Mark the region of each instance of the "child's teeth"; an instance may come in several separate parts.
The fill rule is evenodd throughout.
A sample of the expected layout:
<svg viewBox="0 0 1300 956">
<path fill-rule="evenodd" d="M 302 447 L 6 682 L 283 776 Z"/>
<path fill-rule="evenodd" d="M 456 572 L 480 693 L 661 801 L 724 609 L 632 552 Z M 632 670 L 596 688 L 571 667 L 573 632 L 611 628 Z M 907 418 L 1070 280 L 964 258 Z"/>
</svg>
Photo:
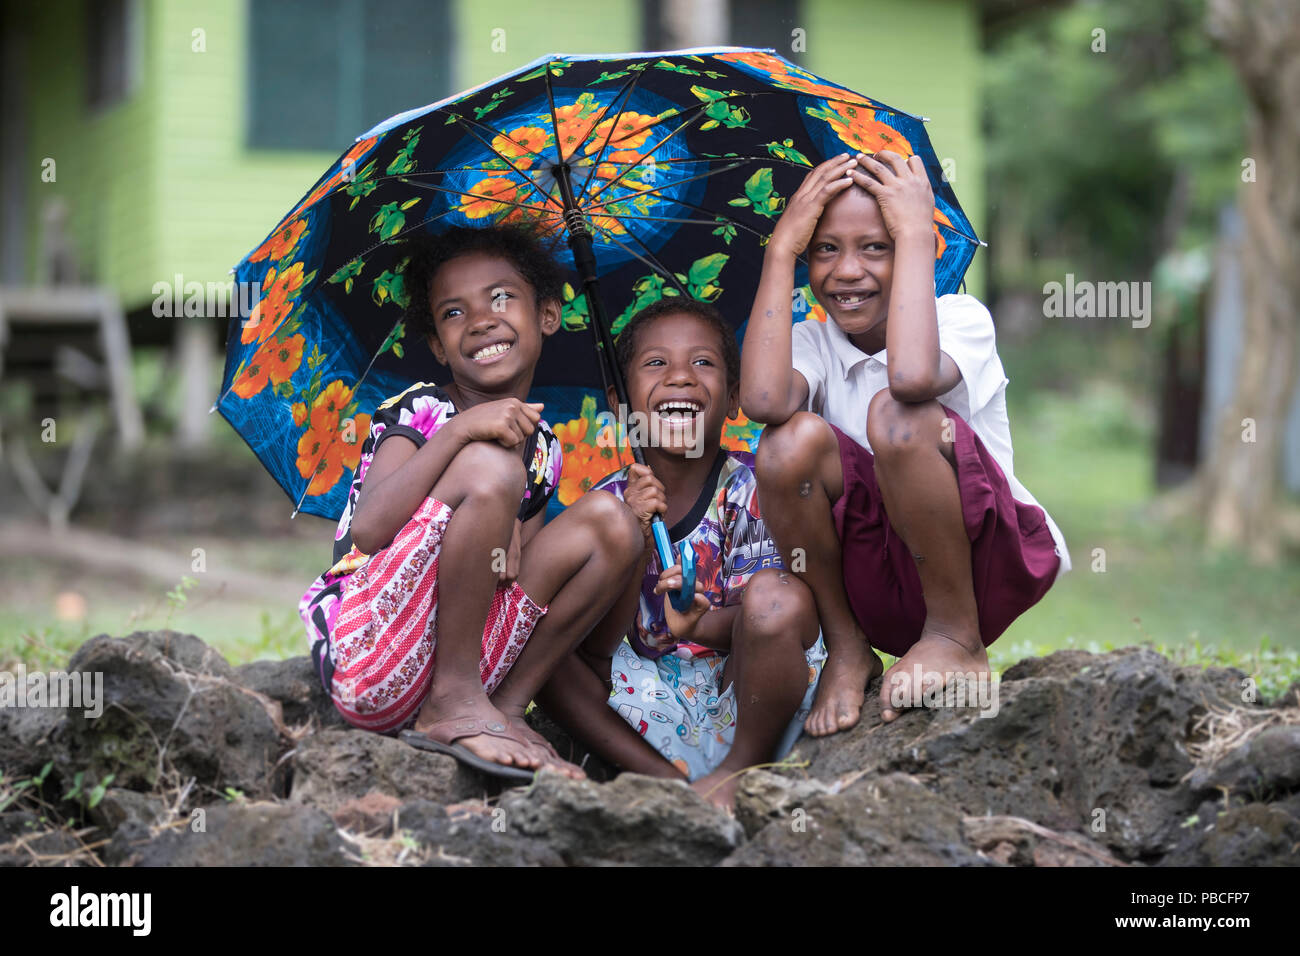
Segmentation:
<svg viewBox="0 0 1300 956">
<path fill-rule="evenodd" d="M 498 344 L 481 349 L 474 353 L 473 358 L 477 360 L 493 356 L 502 353 L 510 348 L 509 343 L 498 343 Z"/>
</svg>

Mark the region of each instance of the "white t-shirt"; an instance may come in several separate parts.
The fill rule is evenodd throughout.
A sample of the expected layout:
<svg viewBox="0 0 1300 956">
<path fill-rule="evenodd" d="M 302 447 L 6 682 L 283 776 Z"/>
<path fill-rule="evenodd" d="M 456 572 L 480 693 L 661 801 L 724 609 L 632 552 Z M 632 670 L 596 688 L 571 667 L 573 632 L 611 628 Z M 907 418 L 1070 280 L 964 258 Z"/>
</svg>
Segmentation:
<svg viewBox="0 0 1300 956">
<path fill-rule="evenodd" d="M 936 299 L 939 346 L 954 362 L 962 375 L 960 383 L 937 400 L 961 416 L 972 428 L 1001 467 L 1015 500 L 1041 508 L 1061 559 L 1057 577 L 1072 567 L 1063 535 L 1049 514 L 1015 477 L 1005 390 L 1008 381 L 996 349 L 994 323 L 986 307 L 971 295 L 948 294 Z M 809 393 L 807 407 L 870 450 L 866 427 L 867 412 L 871 397 L 888 386 L 886 349 L 870 355 L 858 349 L 830 317 L 824 323 L 811 318 L 795 325 L 792 331 L 793 366 L 806 380 Z"/>
</svg>

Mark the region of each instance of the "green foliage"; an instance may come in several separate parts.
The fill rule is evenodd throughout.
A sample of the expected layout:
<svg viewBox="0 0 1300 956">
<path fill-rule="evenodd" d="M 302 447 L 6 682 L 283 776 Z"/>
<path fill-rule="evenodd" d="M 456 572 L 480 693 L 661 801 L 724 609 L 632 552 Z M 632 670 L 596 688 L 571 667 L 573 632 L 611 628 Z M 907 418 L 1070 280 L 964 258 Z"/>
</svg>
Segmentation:
<svg viewBox="0 0 1300 956">
<path fill-rule="evenodd" d="M 1186 183 L 1188 206 L 1171 245 L 1188 249 L 1212 236 L 1216 209 L 1235 194 L 1243 154 L 1245 102 L 1229 64 L 1212 46 L 1204 30 L 1205 0 L 1172 0 L 1159 4 L 1135 4 L 1120 0 L 1099 0 L 1030 14 L 995 45 L 986 62 L 988 190 L 1000 230 L 1024 231 L 1034 256 L 1067 260 L 1073 272 L 1138 279 L 1149 272 L 1164 250 L 1166 218 L 1177 183 Z M 1055 262 L 1015 263 L 1034 274 L 997 275 L 999 282 L 1032 288 L 1060 275 Z M 1106 52 L 1094 52 L 1096 29 L 1105 29 Z"/>
</svg>

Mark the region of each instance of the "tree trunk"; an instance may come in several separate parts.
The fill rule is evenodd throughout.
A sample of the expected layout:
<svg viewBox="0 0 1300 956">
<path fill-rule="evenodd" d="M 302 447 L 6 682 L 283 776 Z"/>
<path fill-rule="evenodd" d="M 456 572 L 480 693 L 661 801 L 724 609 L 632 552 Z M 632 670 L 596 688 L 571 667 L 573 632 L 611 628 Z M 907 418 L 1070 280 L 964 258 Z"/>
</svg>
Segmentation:
<svg viewBox="0 0 1300 956">
<path fill-rule="evenodd" d="M 1255 182 L 1244 174 L 1240 200 L 1244 223 L 1241 254 L 1245 300 L 1241 357 L 1232 398 L 1218 423 L 1202 474 L 1208 544 L 1244 548 L 1255 562 L 1276 562 L 1280 553 L 1277 513 L 1282 441 L 1288 407 L 1296 387 L 1300 321 L 1300 5 L 1293 0 L 1209 0 L 1207 29 L 1235 67 L 1250 103 L 1248 159 L 1253 160 Z"/>
</svg>

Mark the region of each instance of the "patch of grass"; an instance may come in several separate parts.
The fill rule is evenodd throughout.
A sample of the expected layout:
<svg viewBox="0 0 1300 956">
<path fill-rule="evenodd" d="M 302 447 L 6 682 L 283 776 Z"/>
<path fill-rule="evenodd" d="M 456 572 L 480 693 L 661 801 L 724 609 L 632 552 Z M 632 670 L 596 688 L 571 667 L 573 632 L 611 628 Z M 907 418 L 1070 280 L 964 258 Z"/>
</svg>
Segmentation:
<svg viewBox="0 0 1300 956">
<path fill-rule="evenodd" d="M 1069 547 L 1074 569 L 1059 579 L 1041 602 L 1017 620 L 994 645 L 1043 648 L 1113 646 L 1147 642 L 1173 650 L 1186 645 L 1223 648 L 1225 653 L 1248 653 L 1266 640 L 1292 648 L 1300 647 L 1300 562 L 1293 555 L 1274 567 L 1256 568 L 1234 553 L 1207 553 L 1196 523 L 1156 521 L 1148 508 L 1154 492 L 1150 414 L 1118 386 L 1094 383 L 1069 396 L 1045 391 L 1019 396 L 1010 410 L 1017 475 L 1059 524 Z"/>
</svg>

